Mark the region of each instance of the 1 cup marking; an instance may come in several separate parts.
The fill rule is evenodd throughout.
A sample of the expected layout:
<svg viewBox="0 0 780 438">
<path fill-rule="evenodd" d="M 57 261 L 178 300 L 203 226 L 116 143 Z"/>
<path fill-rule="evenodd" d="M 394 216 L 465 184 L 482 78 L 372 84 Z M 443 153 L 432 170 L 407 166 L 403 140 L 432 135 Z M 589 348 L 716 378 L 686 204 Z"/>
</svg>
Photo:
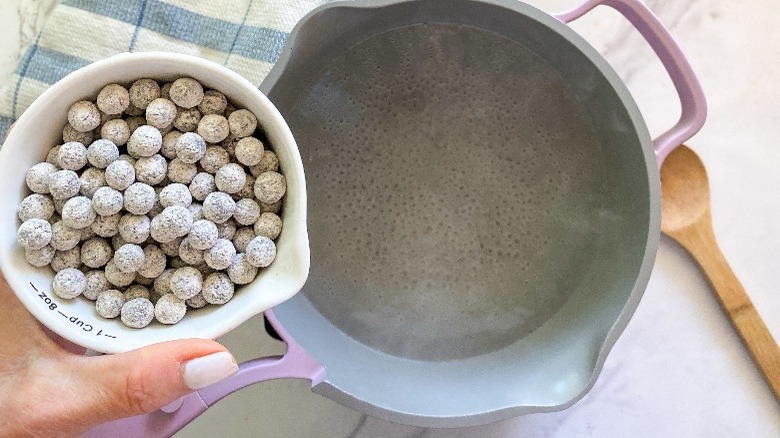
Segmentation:
<svg viewBox="0 0 780 438">
<path fill-rule="evenodd" d="M 60 310 L 58 310 L 58 306 L 45 292 L 40 290 L 30 281 L 30 285 L 38 294 L 38 298 L 45 303 L 50 311 L 55 311 L 71 323 L 77 326 L 86 332 L 92 332 L 96 336 L 103 336 L 116 339 L 116 336 L 105 332 L 101 329 L 98 328 L 97 332 L 95 332 L 95 326 L 82 320 L 78 317 L 74 316 L 68 316 Z"/>
</svg>

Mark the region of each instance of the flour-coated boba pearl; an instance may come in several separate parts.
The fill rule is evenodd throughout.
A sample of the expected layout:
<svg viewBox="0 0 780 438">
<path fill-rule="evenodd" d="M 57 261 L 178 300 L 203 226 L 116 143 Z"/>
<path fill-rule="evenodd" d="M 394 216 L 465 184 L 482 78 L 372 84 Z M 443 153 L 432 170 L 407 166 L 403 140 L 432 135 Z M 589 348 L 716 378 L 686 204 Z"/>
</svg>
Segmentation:
<svg viewBox="0 0 780 438">
<path fill-rule="evenodd" d="M 58 272 L 55 276 L 52 285 L 52 292 L 59 297 L 65 299 L 72 299 L 82 294 L 86 288 L 86 277 L 79 269 L 67 268 Z"/>
<path fill-rule="evenodd" d="M 153 156 L 160 151 L 162 144 L 162 135 L 158 129 L 149 125 L 142 125 L 133 131 L 128 141 L 127 146 L 128 153 L 134 158 L 147 157 Z"/>
<path fill-rule="evenodd" d="M 223 239 L 232 240 L 237 230 L 237 226 L 234 219 L 232 218 L 222 223 L 216 223 L 218 231 L 218 238 Z"/>
<path fill-rule="evenodd" d="M 204 299 L 207 303 L 220 305 L 228 302 L 233 297 L 235 290 L 234 285 L 229 276 L 223 273 L 213 273 L 207 277 L 203 284 L 203 288 L 201 293 Z"/>
<path fill-rule="evenodd" d="M 262 157 L 260 161 L 257 165 L 250 167 L 250 171 L 255 178 L 262 173 L 270 171 L 279 171 L 279 163 L 277 155 L 273 151 L 269 150 L 265 150 Z"/>
<path fill-rule="evenodd" d="M 224 140 L 230 132 L 228 120 L 223 116 L 215 114 L 209 114 L 202 117 L 197 128 L 197 132 L 206 142 L 213 143 L 218 143 Z"/>
<path fill-rule="evenodd" d="M 138 127 L 146 125 L 146 118 L 139 116 L 129 117 L 124 120 L 128 123 L 128 128 L 131 134 L 135 131 Z M 143 113 L 143 111 L 140 112 Z M 129 141 L 129 136 L 128 139 Z"/>
<path fill-rule="evenodd" d="M 286 191 L 286 181 L 283 175 L 277 172 L 269 171 L 260 174 L 256 177 L 254 189 L 255 191 L 255 195 L 260 202 L 270 204 L 279 201 L 284 195 Z"/>
<path fill-rule="evenodd" d="M 158 98 L 149 103 L 146 109 L 146 120 L 148 124 L 159 129 L 163 129 L 171 126 L 177 116 L 178 111 L 176 105 L 170 100 L 163 98 Z"/>
<path fill-rule="evenodd" d="M 130 95 L 128 90 L 124 87 L 118 84 L 109 84 L 104 87 L 98 94 L 96 101 L 97 106 L 102 112 L 110 115 L 123 113 L 128 107 L 130 103 Z"/>
<path fill-rule="evenodd" d="M 28 196 L 21 202 L 17 212 L 19 219 L 23 222 L 35 218 L 43 219 L 48 221 L 53 215 L 55 211 L 54 203 L 51 197 L 44 195 L 35 193 Z"/>
<path fill-rule="evenodd" d="M 93 208 L 98 215 L 105 216 L 112 216 L 120 212 L 123 207 L 124 201 L 124 197 L 121 192 L 110 187 L 101 187 L 96 190 L 92 197 Z"/>
<path fill-rule="evenodd" d="M 120 288 L 128 286 L 134 281 L 136 275 L 135 272 L 126 272 L 121 270 L 116 264 L 113 259 L 106 264 L 105 269 L 105 275 L 107 280 L 113 285 Z"/>
<path fill-rule="evenodd" d="M 208 266 L 216 270 L 223 270 L 228 268 L 231 264 L 236 253 L 236 249 L 231 241 L 226 239 L 218 239 L 212 247 L 205 252 L 204 259 Z"/>
<path fill-rule="evenodd" d="M 280 217 L 274 213 L 270 212 L 265 212 L 260 215 L 260 217 L 254 225 L 254 230 L 257 235 L 261 235 L 273 240 L 277 238 L 282 229 L 283 223 Z"/>
<path fill-rule="evenodd" d="M 149 299 L 142 298 L 137 298 L 124 303 L 121 310 L 121 321 L 127 326 L 133 328 L 141 328 L 145 327 L 151 323 L 154 317 L 154 306 Z"/>
<path fill-rule="evenodd" d="M 221 192 L 213 192 L 206 197 L 203 203 L 203 214 L 205 218 L 217 224 L 222 223 L 230 219 L 235 211 L 235 202 L 228 194 Z"/>
<path fill-rule="evenodd" d="M 160 297 L 155 305 L 154 312 L 156 320 L 163 324 L 176 324 L 185 316 L 187 307 L 184 301 L 173 294 L 167 294 L 167 295 Z"/>
<path fill-rule="evenodd" d="M 220 191 L 230 194 L 238 193 L 244 186 L 246 182 L 246 175 L 243 168 L 239 165 L 234 163 L 229 163 L 220 168 L 215 175 L 215 184 Z"/>
<path fill-rule="evenodd" d="M 164 243 L 169 242 L 175 238 L 187 236 L 192 226 L 193 221 L 188 209 L 180 206 L 171 206 L 165 208 L 161 213 L 152 220 L 152 237 L 159 242 Z"/>
<path fill-rule="evenodd" d="M 96 237 L 85 241 L 82 245 L 81 250 L 81 260 L 84 265 L 90 268 L 95 269 L 105 266 L 111 259 L 113 254 L 113 250 L 110 244 L 104 238 Z"/>
<path fill-rule="evenodd" d="M 142 285 L 138 284 L 134 284 L 127 288 L 123 293 L 125 301 L 129 301 L 133 299 L 139 298 L 150 299 L 151 295 L 149 289 Z"/>
<path fill-rule="evenodd" d="M 243 199 L 255 199 L 254 191 L 254 187 L 255 179 L 251 174 L 245 174 L 246 181 L 243 187 L 237 192 L 231 195 L 233 199 L 237 202 Z"/>
<path fill-rule="evenodd" d="M 251 111 L 244 109 L 240 109 L 231 113 L 228 118 L 229 127 L 230 133 L 238 137 L 246 137 L 253 134 L 257 126 L 257 119 Z"/>
<path fill-rule="evenodd" d="M 178 254 L 181 242 L 183 239 L 183 237 L 178 237 L 168 242 L 159 242 L 160 249 L 164 252 L 166 256 L 171 257 L 178 257 Z"/>
<path fill-rule="evenodd" d="M 113 319 L 120 315 L 122 308 L 125 303 L 125 301 L 123 293 L 115 289 L 109 289 L 99 293 L 96 299 L 95 307 L 98 314 L 102 317 L 108 319 Z"/>
<path fill-rule="evenodd" d="M 191 246 L 189 238 L 184 238 L 180 244 L 179 255 L 180 259 L 189 265 L 195 266 L 200 264 L 204 262 L 204 251 L 196 249 Z"/>
<path fill-rule="evenodd" d="M 282 204 L 282 200 L 280 200 L 273 203 L 269 204 L 261 202 L 259 203 L 262 212 L 269 212 L 278 214 L 281 208 Z"/>
<path fill-rule="evenodd" d="M 135 182 L 126 189 L 124 193 L 124 208 L 130 213 L 138 215 L 145 215 L 151 210 L 154 205 L 157 198 L 157 195 L 153 187 L 147 184 L 139 182 Z"/>
<path fill-rule="evenodd" d="M 82 295 L 89 300 L 94 301 L 98 298 L 99 294 L 112 288 L 105 276 L 104 270 L 94 269 L 88 271 L 85 273 L 86 283 L 86 287 Z"/>
<path fill-rule="evenodd" d="M 145 260 L 143 265 L 138 270 L 138 274 L 149 279 L 155 279 L 163 273 L 167 264 L 167 260 L 166 256 L 158 246 L 154 245 L 147 245 L 144 249 Z"/>
<path fill-rule="evenodd" d="M 47 220 L 34 218 L 23 222 L 16 234 L 17 240 L 23 248 L 36 249 L 40 249 L 51 243 L 52 233 L 51 225 Z"/>
<path fill-rule="evenodd" d="M 145 255 L 143 250 L 139 245 L 135 244 L 127 243 L 116 250 L 114 254 L 114 262 L 118 268 L 124 272 L 135 273 L 145 264 Z"/>
<path fill-rule="evenodd" d="M 49 180 L 49 191 L 55 200 L 57 199 L 62 200 L 71 198 L 77 195 L 81 187 L 81 181 L 78 175 L 74 171 L 68 170 L 58 170 L 50 175 Z"/>
<path fill-rule="evenodd" d="M 119 149 L 115 143 L 106 139 L 99 139 L 90 144 L 87 150 L 87 159 L 92 166 L 101 169 L 105 169 L 110 164 L 119 158 Z"/>
<path fill-rule="evenodd" d="M 168 207 L 176 205 L 184 207 L 189 207 L 192 203 L 192 196 L 189 189 L 186 185 L 179 183 L 172 183 L 162 188 L 162 189 L 159 195 L 160 202 L 163 207 Z"/>
<path fill-rule="evenodd" d="M 96 213 L 92 205 L 92 201 L 88 198 L 84 196 L 77 196 L 66 201 L 62 210 L 62 222 L 67 226 L 79 230 L 89 227 L 92 224 L 96 217 Z"/>
<path fill-rule="evenodd" d="M 242 227 L 237 230 L 232 240 L 237 252 L 240 253 L 245 253 L 247 245 L 257 236 L 252 228 L 253 227 Z"/>
<path fill-rule="evenodd" d="M 205 219 L 202 213 L 202 204 L 195 202 L 188 207 L 187 208 L 191 215 L 193 219 L 193 222 L 196 221 L 200 220 Z"/>
<path fill-rule="evenodd" d="M 236 204 L 233 217 L 238 224 L 246 226 L 255 224 L 254 223 L 258 220 L 261 215 L 261 210 L 259 204 L 255 201 L 251 199 L 241 199 Z"/>
<path fill-rule="evenodd" d="M 193 179 L 198 172 L 196 164 L 185 163 L 180 158 L 175 158 L 168 164 L 168 179 L 172 182 L 186 184 L 190 184 Z"/>
<path fill-rule="evenodd" d="M 206 148 L 204 155 L 201 157 L 199 162 L 205 171 L 211 174 L 214 174 L 223 166 L 230 163 L 230 155 L 222 146 L 211 145 Z"/>
<path fill-rule="evenodd" d="M 186 300 L 185 299 L 185 304 L 189 307 L 195 309 L 202 308 L 209 304 L 205 299 L 201 293 L 200 293 Z"/>
<path fill-rule="evenodd" d="M 188 236 L 190 244 L 193 248 L 202 251 L 210 249 L 215 244 L 219 237 L 217 226 L 211 221 L 203 219 L 204 220 L 199 220 L 193 223 Z"/>
<path fill-rule="evenodd" d="M 101 115 L 97 106 L 89 101 L 84 100 L 73 103 L 67 113 L 68 121 L 73 128 L 78 131 L 81 132 L 91 131 L 98 127 L 101 121 Z"/>
<path fill-rule="evenodd" d="M 50 194 L 50 178 L 59 170 L 53 163 L 43 162 L 44 163 L 39 163 L 31 167 L 27 172 L 25 178 L 26 183 L 29 189 L 36 193 L 43 194 Z"/>
<path fill-rule="evenodd" d="M 90 227 L 94 233 L 98 236 L 106 238 L 110 238 L 116 235 L 119 231 L 118 225 L 121 219 L 122 215 L 118 214 L 107 216 L 98 215 Z"/>
<path fill-rule="evenodd" d="M 80 246 L 76 245 L 76 246 L 66 251 L 56 251 L 50 265 L 52 269 L 56 272 L 69 268 L 77 269 L 81 267 Z"/>
<path fill-rule="evenodd" d="M 198 108 L 203 115 L 212 114 L 222 114 L 225 110 L 227 106 L 227 100 L 224 94 L 215 90 L 209 90 L 204 93 L 204 96 L 201 102 L 198 106 Z"/>
<path fill-rule="evenodd" d="M 185 300 L 194 296 L 202 290 L 202 274 L 196 269 L 192 267 L 184 267 L 176 270 L 171 277 L 170 282 L 170 288 L 172 293 L 177 297 L 183 300 Z"/>
<path fill-rule="evenodd" d="M 249 263 L 245 254 L 237 254 L 234 258 L 230 266 L 227 271 L 230 279 L 233 283 L 240 285 L 251 283 L 257 276 L 258 269 Z"/>
<path fill-rule="evenodd" d="M 77 230 L 66 226 L 64 222 L 60 220 L 51 225 L 52 235 L 50 243 L 52 247 L 58 251 L 67 251 L 75 247 L 80 241 L 80 232 Z"/>
<path fill-rule="evenodd" d="M 105 171 L 102 169 L 91 167 L 83 171 L 80 177 L 80 188 L 79 193 L 89 198 L 92 198 L 98 189 L 107 185 L 105 178 Z"/>
<path fill-rule="evenodd" d="M 196 108 L 183 109 L 182 107 L 178 112 L 173 122 L 174 128 L 184 132 L 190 132 L 195 131 L 202 117 L 201 112 Z"/>
<path fill-rule="evenodd" d="M 126 190 L 131 185 L 135 182 L 136 178 L 134 165 L 135 161 L 131 162 L 124 159 L 121 157 L 107 166 L 105 174 L 106 183 L 111 187 L 117 190 L 122 191 Z"/>
<path fill-rule="evenodd" d="M 138 110 L 145 110 L 151 102 L 160 97 L 160 88 L 158 83 L 152 79 L 144 78 L 136 81 L 132 84 L 129 90 L 129 101 L 133 108 L 129 107 L 125 110 L 126 114 L 129 108 L 133 114 L 130 115 L 139 115 L 144 111 L 138 112 Z"/>
<path fill-rule="evenodd" d="M 205 172 L 200 172 L 193 178 L 189 185 L 189 189 L 190 193 L 195 200 L 203 202 L 210 193 L 214 193 L 217 189 L 214 176 Z"/>
<path fill-rule="evenodd" d="M 35 249 L 25 248 L 25 258 L 32 266 L 39 267 L 44 267 L 49 265 L 54 257 L 56 251 L 50 244 L 39 249 Z"/>
<path fill-rule="evenodd" d="M 142 157 L 137 160 L 135 164 L 135 173 L 137 181 L 154 186 L 160 184 L 166 178 L 168 169 L 168 163 L 164 157 L 158 153 L 150 157 Z"/>
<path fill-rule="evenodd" d="M 184 77 L 186 78 L 179 78 L 173 82 L 169 90 L 170 99 L 177 105 L 184 108 L 192 108 L 198 106 L 202 101 L 204 97 L 204 91 L 202 86 L 196 79 Z"/>
<path fill-rule="evenodd" d="M 82 143 L 76 142 L 67 142 L 60 146 L 57 157 L 59 166 L 63 169 L 77 171 L 83 168 L 88 163 L 88 152 L 86 147 Z"/>
<path fill-rule="evenodd" d="M 122 119 L 113 119 L 115 120 L 110 120 L 103 124 L 100 130 L 100 135 L 103 139 L 111 142 L 118 146 L 125 146 L 131 134 L 130 126 L 127 121 Z"/>
<path fill-rule="evenodd" d="M 154 281 L 153 290 L 154 294 L 161 296 L 167 294 L 172 293 L 170 287 L 170 282 L 172 275 L 177 271 L 174 269 L 165 269 Z"/>
<path fill-rule="evenodd" d="M 259 140 L 253 137 L 241 138 L 236 144 L 235 153 L 236 158 L 240 163 L 250 167 L 258 165 L 261 161 L 265 151 L 263 143 Z"/>
<path fill-rule="evenodd" d="M 67 142 L 74 141 L 79 142 L 86 145 L 91 143 L 94 139 L 93 131 L 89 131 L 81 132 L 77 131 L 70 123 L 66 123 L 63 128 L 62 137 L 63 142 Z"/>
<path fill-rule="evenodd" d="M 171 131 L 163 136 L 163 142 L 159 153 L 169 160 L 173 160 L 176 156 L 176 151 L 175 147 L 179 137 L 184 133 L 176 130 Z"/>
<path fill-rule="evenodd" d="M 258 236 L 247 245 L 246 252 L 247 259 L 254 267 L 263 268 L 269 266 L 274 260 L 276 256 L 276 246 L 272 240 L 264 236 Z"/>
<path fill-rule="evenodd" d="M 177 139 L 175 147 L 176 151 L 176 156 L 183 162 L 189 164 L 193 164 L 199 161 L 204 155 L 206 151 L 206 142 L 198 133 L 188 132 L 183 134 Z"/>
<path fill-rule="evenodd" d="M 90 226 L 83 228 L 78 230 L 80 234 L 80 241 L 83 242 L 96 237 L 96 233 L 91 229 L 91 223 Z"/>
<path fill-rule="evenodd" d="M 151 236 L 151 221 L 147 216 L 141 215 L 125 214 L 120 219 L 118 225 L 118 232 L 124 243 L 142 244 Z"/>
</svg>

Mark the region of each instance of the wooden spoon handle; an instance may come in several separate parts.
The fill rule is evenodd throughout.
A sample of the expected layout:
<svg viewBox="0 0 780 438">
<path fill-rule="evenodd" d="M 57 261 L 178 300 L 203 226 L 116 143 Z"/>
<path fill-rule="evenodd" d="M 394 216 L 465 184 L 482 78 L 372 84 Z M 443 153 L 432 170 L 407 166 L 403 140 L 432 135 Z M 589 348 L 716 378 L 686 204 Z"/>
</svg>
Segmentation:
<svg viewBox="0 0 780 438">
<path fill-rule="evenodd" d="M 780 349 L 760 316 L 757 312 L 741 284 L 727 262 L 717 243 L 709 220 L 704 220 L 695 225 L 695 229 L 689 229 L 683 242 L 673 236 L 685 246 L 704 271 L 722 306 L 767 380 L 777 400 L 780 401 Z"/>
</svg>

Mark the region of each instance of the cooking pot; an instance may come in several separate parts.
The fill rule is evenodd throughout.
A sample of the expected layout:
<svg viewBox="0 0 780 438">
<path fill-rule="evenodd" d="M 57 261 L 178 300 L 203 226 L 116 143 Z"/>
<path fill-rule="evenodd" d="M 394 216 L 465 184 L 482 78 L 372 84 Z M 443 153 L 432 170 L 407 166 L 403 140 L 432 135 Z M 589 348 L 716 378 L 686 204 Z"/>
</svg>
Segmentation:
<svg viewBox="0 0 780 438">
<path fill-rule="evenodd" d="M 580 399 L 594 383 L 608 353 L 635 310 L 649 278 L 659 239 L 660 207 L 659 161 L 702 126 L 706 111 L 702 90 L 682 52 L 655 16 L 639 0 L 591 0 L 568 12 L 553 17 L 525 4 L 508 0 L 382 0 L 327 3 L 311 12 L 295 27 L 279 60 L 261 87 L 285 118 L 298 142 L 307 177 L 312 268 L 301 293 L 265 314 L 289 349 L 283 357 L 259 359 L 242 364 L 238 375 L 185 397 L 160 411 L 92 429 L 92 434 L 172 434 L 231 391 L 262 380 L 292 378 L 311 379 L 313 391 L 357 410 L 385 420 L 426 427 L 472 426 L 524 414 L 564 409 Z M 625 85 L 596 50 L 564 24 L 600 5 L 610 6 L 625 16 L 648 41 L 672 78 L 683 106 L 679 123 L 653 141 Z"/>
</svg>

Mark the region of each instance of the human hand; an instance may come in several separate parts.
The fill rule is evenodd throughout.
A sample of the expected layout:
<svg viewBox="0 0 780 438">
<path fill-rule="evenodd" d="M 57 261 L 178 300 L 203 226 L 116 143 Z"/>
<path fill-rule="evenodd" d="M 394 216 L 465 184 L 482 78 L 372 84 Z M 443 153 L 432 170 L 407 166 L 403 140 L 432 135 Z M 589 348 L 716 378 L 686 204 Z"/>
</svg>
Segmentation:
<svg viewBox="0 0 780 438">
<path fill-rule="evenodd" d="M 238 370 L 235 360 L 223 346 L 210 340 L 196 339 L 166 342 L 121 354 L 86 357 L 81 349 L 49 332 L 23 307 L 0 272 L 0 396 L 0 437 L 72 437 L 100 423 L 156 410 L 192 391 L 204 387 L 233 375 Z"/>
</svg>

